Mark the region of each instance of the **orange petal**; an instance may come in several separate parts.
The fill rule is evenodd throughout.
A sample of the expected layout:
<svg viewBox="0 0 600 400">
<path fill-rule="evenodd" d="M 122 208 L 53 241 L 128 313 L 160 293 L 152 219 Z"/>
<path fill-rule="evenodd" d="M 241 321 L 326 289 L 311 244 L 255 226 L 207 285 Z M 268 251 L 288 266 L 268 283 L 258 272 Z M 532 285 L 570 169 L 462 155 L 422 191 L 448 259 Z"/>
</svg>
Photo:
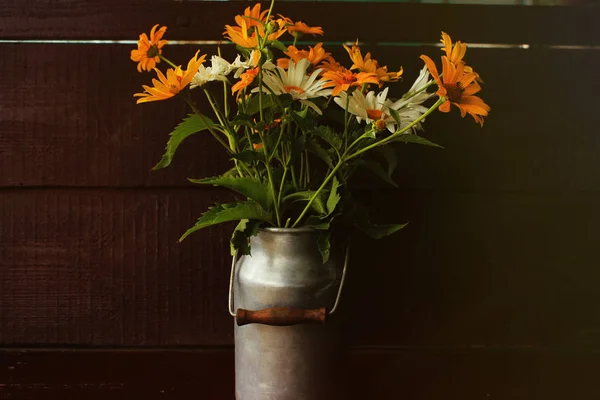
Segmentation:
<svg viewBox="0 0 600 400">
<path fill-rule="evenodd" d="M 424 62 L 432 76 L 435 80 L 439 86 L 443 86 L 442 82 L 440 79 L 438 71 L 436 66 L 434 62 L 429 57 L 425 55 L 421 55 L 420 57 Z"/>
<path fill-rule="evenodd" d="M 443 49 L 448 57 L 451 55 L 452 49 L 452 41 L 449 35 L 446 33 L 442 31 L 442 36 L 441 40 L 440 40 L 443 45 Z"/>
<path fill-rule="evenodd" d="M 466 44 L 461 43 L 463 42 L 457 41 L 452 51 L 452 53 L 450 57 L 451 61 L 456 64 L 460 63 L 464 57 L 466 53 L 467 48 Z"/>
<path fill-rule="evenodd" d="M 490 110 L 491 110 L 490 106 L 485 103 L 480 97 L 476 96 L 463 96 L 461 99 L 461 103 L 465 108 L 469 112 L 475 113 L 480 115 L 487 116 Z"/>
<path fill-rule="evenodd" d="M 470 96 L 474 94 L 479 92 L 481 90 L 481 86 L 476 82 L 473 82 L 464 88 L 463 96 Z"/>
<path fill-rule="evenodd" d="M 445 101 L 439 108 L 440 111 L 442 112 L 446 112 L 446 113 L 450 111 L 451 107 L 451 105 L 449 101 Z"/>
<path fill-rule="evenodd" d="M 443 79 L 444 85 L 451 85 L 456 83 L 458 77 L 456 72 L 456 67 L 450 61 L 446 56 L 442 56 L 443 74 Z"/>
</svg>

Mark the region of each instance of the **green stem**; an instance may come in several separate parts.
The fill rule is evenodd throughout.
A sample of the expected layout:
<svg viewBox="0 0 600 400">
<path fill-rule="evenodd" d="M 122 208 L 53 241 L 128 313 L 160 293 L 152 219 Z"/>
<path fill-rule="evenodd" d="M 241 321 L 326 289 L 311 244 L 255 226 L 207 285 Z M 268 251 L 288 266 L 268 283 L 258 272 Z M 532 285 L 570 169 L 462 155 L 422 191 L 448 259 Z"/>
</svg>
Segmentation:
<svg viewBox="0 0 600 400">
<path fill-rule="evenodd" d="M 260 120 L 261 122 L 264 121 L 263 108 L 262 103 L 263 105 L 262 98 L 262 76 L 263 78 L 262 71 L 262 67 L 259 71 L 259 88 L 258 92 L 259 100 L 259 110 Z"/>
<path fill-rule="evenodd" d="M 371 135 L 375 130 L 376 129 L 371 128 L 371 129 L 367 131 L 358 138 L 353 142 L 350 145 L 347 149 L 346 152 L 348 152 L 359 142 L 364 138 Z"/>
<path fill-rule="evenodd" d="M 304 153 L 303 151 L 300 155 L 300 174 L 299 178 L 300 184 L 303 188 L 306 187 L 304 183 Z"/>
<path fill-rule="evenodd" d="M 271 154 L 268 159 L 267 162 L 270 162 L 271 160 L 274 156 L 281 142 L 283 135 L 284 126 L 285 126 L 284 120 L 284 116 L 282 116 L 281 128 L 280 131 L 279 136 L 273 150 L 272 150 Z"/>
<path fill-rule="evenodd" d="M 227 120 L 229 116 L 228 91 L 227 84 L 227 83 L 228 82 L 223 81 L 223 89 L 224 95 L 223 99 L 224 111 L 224 115 Z M 221 50 L 219 45 L 218 50 L 218 56 L 221 57 Z"/>
<path fill-rule="evenodd" d="M 267 22 L 268 23 L 274 7 L 275 0 L 271 0 L 270 6 L 269 9 L 266 20 Z M 267 38 L 264 39 L 267 40 Z M 265 31 L 266 33 L 266 30 Z"/>
<path fill-rule="evenodd" d="M 280 207 L 281 200 L 281 196 L 283 191 L 283 187 L 287 173 L 288 169 L 288 167 L 285 167 L 284 170 L 280 184 L 277 200 L 276 208 L 279 209 Z"/>
<path fill-rule="evenodd" d="M 303 218 L 308 211 L 311 205 L 321 192 L 335 175 L 335 174 L 342 165 L 345 160 L 342 158 L 328 175 L 325 179 L 321 185 L 309 200 L 307 204 L 303 210 L 300 215 L 292 226 L 292 228 L 296 227 Z"/>
<path fill-rule="evenodd" d="M 344 130 L 344 151 L 347 151 L 347 148 L 348 134 L 347 132 L 349 123 L 348 116 L 348 111 L 350 99 L 348 92 L 346 92 L 346 103 L 344 117 L 344 121 L 345 125 Z"/>
<path fill-rule="evenodd" d="M 237 138 L 230 125 L 228 120 L 223 116 L 216 103 L 207 89 L 203 89 L 209 103 L 221 125 L 226 128 L 226 135 L 228 138 L 229 144 L 233 152 L 238 152 L 237 143 Z"/>
<path fill-rule="evenodd" d="M 177 68 L 177 65 L 176 65 L 169 60 L 165 57 L 160 54 L 159 53 L 159 58 L 164 61 L 168 64 L 174 68 Z"/>
<path fill-rule="evenodd" d="M 181 93 L 183 98 L 190 107 L 194 113 L 198 115 L 204 123 L 211 134 L 229 153 L 233 153 L 232 149 L 229 146 L 214 130 L 203 114 L 201 114 L 189 97 L 185 94 Z"/>
<path fill-rule="evenodd" d="M 292 180 L 294 187 L 294 189 L 297 193 L 299 190 L 296 177 L 294 166 L 292 164 L 291 171 Z"/>
<path fill-rule="evenodd" d="M 305 166 L 306 170 L 305 174 L 306 180 L 306 187 L 309 188 L 310 186 L 310 168 L 309 157 L 308 153 L 306 153 Z"/>
<path fill-rule="evenodd" d="M 346 160 L 349 160 L 356 157 L 361 154 L 371 149 L 382 145 L 394 139 L 405 132 L 410 129 L 430 114 L 442 104 L 447 100 L 444 98 L 439 98 L 437 102 L 434 105 L 418 118 L 414 120 L 411 124 L 402 129 L 397 131 L 392 135 L 364 148 L 359 150 L 355 153 L 347 157 Z"/>
<path fill-rule="evenodd" d="M 273 199 L 275 212 L 277 221 L 277 226 L 280 227 L 281 225 L 280 217 L 277 202 L 277 198 L 276 194 L 273 180 L 271 170 L 268 159 L 268 151 L 265 139 L 264 140 L 264 135 L 261 134 L 261 138 L 263 145 L 263 151 L 265 159 L 265 166 L 267 173 L 271 194 Z"/>
</svg>

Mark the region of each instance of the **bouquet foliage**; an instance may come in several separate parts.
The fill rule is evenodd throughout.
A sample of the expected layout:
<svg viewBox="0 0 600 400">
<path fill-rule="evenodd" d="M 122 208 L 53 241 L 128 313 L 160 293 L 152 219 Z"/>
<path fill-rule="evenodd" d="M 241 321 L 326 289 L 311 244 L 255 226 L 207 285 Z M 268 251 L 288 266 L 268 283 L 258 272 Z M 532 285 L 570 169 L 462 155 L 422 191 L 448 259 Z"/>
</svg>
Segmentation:
<svg viewBox="0 0 600 400">
<path fill-rule="evenodd" d="M 141 103 L 179 97 L 189 104 L 191 112 L 171 133 L 165 153 L 154 169 L 168 167 L 178 147 L 188 136 L 200 132 L 211 134 L 232 160 L 232 167 L 218 176 L 189 180 L 196 184 L 221 186 L 237 192 L 242 198 L 230 203 L 217 205 L 204 212 L 180 240 L 200 229 L 223 222 L 239 221 L 231 239 L 232 249 L 249 255 L 248 239 L 264 226 L 293 228 L 309 227 L 319 231 L 319 245 L 324 261 L 328 259 L 333 225 L 356 226 L 372 237 L 379 238 L 401 229 L 403 224 L 375 225 L 370 223 L 366 211 L 352 197 L 348 183 L 357 168 L 367 168 L 392 185 L 391 175 L 398 164 L 391 144 L 399 142 L 438 146 L 418 134 L 426 117 L 435 110 L 449 112 L 452 104 L 457 107 L 463 117 L 469 113 L 481 126 L 490 109 L 476 94 L 481 90 L 479 75 L 465 62 L 466 44 L 453 41 L 442 31 L 441 74 L 432 59 L 425 55 L 420 56 L 425 65 L 412 85 L 400 98 L 389 98 L 389 85 L 400 85 L 404 70 L 390 71 L 367 53 L 363 55 L 358 43 L 343 46 L 348 55 L 348 60 L 338 61 L 319 43 L 304 49 L 296 47 L 297 39 L 305 35 L 323 35 L 323 30 L 273 13 L 273 1 L 270 8 L 263 11 L 260 2 L 234 18 L 234 24 L 225 26 L 224 37 L 235 44 L 239 54 L 231 63 L 218 55 L 211 55 L 209 67 L 206 55 L 196 52 L 185 68 L 172 62 L 163 55 L 166 27 L 154 26 L 148 35 L 140 35 L 137 49 L 131 51 L 131 59 L 137 62 L 139 71 L 154 71 L 157 77 L 136 96 Z M 210 105 L 200 111 L 194 97 L 204 95 Z M 168 65 L 164 72 L 156 67 L 161 61 Z"/>
</svg>

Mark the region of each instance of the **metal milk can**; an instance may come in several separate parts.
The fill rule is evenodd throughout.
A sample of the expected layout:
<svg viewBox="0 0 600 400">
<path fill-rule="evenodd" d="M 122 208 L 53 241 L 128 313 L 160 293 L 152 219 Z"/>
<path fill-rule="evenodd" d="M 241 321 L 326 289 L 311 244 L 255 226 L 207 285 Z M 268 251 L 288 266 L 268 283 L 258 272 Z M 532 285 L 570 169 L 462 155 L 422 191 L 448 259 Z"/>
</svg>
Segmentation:
<svg viewBox="0 0 600 400">
<path fill-rule="evenodd" d="M 339 264 L 331 260 L 323 264 L 317 245 L 317 232 L 308 228 L 265 228 L 250 240 L 252 256 L 242 256 L 232 268 L 229 305 L 230 313 L 234 316 L 236 396 L 236 400 L 330 400 L 343 398 L 336 377 L 339 370 L 339 337 L 335 323 L 325 322 L 337 307 L 346 270 L 346 262 L 342 271 Z"/>
</svg>

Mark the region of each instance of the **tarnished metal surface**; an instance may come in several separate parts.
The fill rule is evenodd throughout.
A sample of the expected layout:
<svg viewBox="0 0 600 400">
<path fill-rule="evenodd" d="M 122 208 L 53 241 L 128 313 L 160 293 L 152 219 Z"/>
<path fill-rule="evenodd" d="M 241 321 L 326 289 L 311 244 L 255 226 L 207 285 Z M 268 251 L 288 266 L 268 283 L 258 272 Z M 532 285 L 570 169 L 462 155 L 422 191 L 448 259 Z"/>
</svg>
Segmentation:
<svg viewBox="0 0 600 400">
<path fill-rule="evenodd" d="M 289 326 L 272 326 L 257 324 L 235 326 L 236 400 L 307 400 L 334 399 L 337 392 L 335 378 L 337 368 L 338 338 L 336 325 L 328 323 L 323 325 L 305 324 Z M 234 284 L 234 307 L 255 310 L 273 307 L 317 308 L 325 306 L 329 308 L 334 302 L 338 287 L 338 269 L 333 261 L 323 264 L 316 245 L 316 233 L 307 229 L 265 229 L 251 239 L 252 256 L 243 256 L 236 264 Z"/>
</svg>

